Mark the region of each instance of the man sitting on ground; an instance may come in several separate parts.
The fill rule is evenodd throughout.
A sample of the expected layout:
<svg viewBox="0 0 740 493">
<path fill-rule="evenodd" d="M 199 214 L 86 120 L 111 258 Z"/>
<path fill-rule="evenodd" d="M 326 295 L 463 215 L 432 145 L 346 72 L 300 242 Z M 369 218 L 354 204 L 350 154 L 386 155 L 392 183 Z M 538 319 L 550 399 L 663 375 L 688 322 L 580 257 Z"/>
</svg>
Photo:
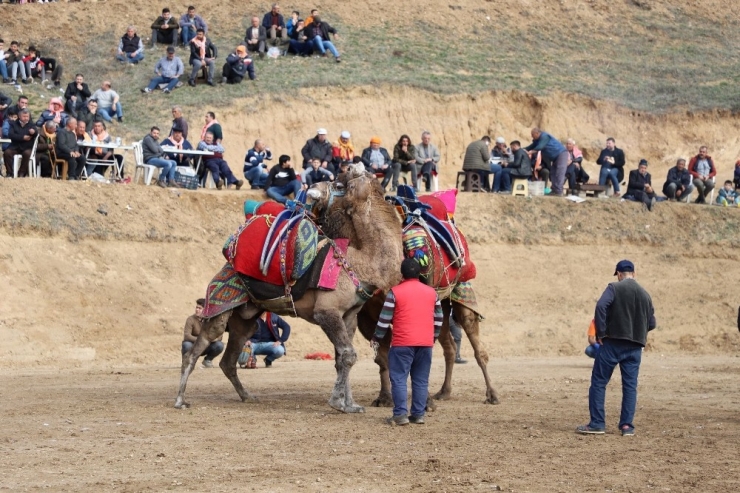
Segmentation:
<svg viewBox="0 0 740 493">
<path fill-rule="evenodd" d="M 368 172 L 375 174 L 383 174 L 383 178 L 381 185 L 384 190 L 392 178 L 395 172 L 395 167 L 401 167 L 393 163 L 387 150 L 381 146 L 382 140 L 377 136 L 373 136 L 370 140 L 370 147 L 364 149 L 361 156 L 362 162 Z M 391 191 L 395 191 L 396 187 L 392 187 Z"/>
<path fill-rule="evenodd" d="M 179 26 L 181 29 L 182 45 L 187 46 L 196 35 L 198 29 L 202 29 L 206 35 L 208 31 L 208 26 L 201 16 L 196 14 L 196 8 L 193 6 L 189 6 L 187 12 L 182 15 L 179 20 Z"/>
<path fill-rule="evenodd" d="M 307 38 L 313 42 L 314 47 L 322 56 L 326 57 L 326 51 L 329 50 L 335 58 L 336 63 L 341 63 L 340 54 L 332 42 L 329 34 L 334 34 L 335 39 L 339 37 L 337 30 L 322 20 L 319 16 L 315 15 L 310 26 L 307 26 Z"/>
<path fill-rule="evenodd" d="M 641 159 L 637 170 L 630 171 L 626 197 L 634 197 L 635 201 L 644 203 L 648 210 L 651 212 L 656 200 L 655 195 L 651 182 L 651 175 L 647 171 L 648 163 L 646 159 Z"/>
<path fill-rule="evenodd" d="M 42 57 L 40 53 L 32 44 L 28 49 L 28 54 L 23 58 L 26 68 L 26 72 L 29 78 L 37 77 L 41 79 L 41 83 L 45 85 L 49 80 L 46 75 L 50 75 L 50 80 L 54 83 L 47 86 L 48 90 L 55 86 L 59 88 L 61 77 L 63 72 L 63 68 L 54 58 Z"/>
<path fill-rule="evenodd" d="M 194 315 L 189 316 L 185 323 L 183 340 L 181 350 L 183 356 L 189 352 L 195 344 L 202 330 L 202 324 L 200 316 L 206 301 L 202 298 L 197 300 Z M 212 342 L 208 345 L 203 353 L 205 357 L 202 363 L 203 368 L 213 368 L 213 359 L 223 352 L 224 348 L 222 340 L 223 334 L 218 339 Z"/>
<path fill-rule="evenodd" d="M 417 162 L 420 167 L 420 173 L 425 186 L 425 191 L 430 193 L 432 181 L 434 174 L 438 173 L 438 166 L 441 158 L 439 150 L 435 145 L 431 143 L 431 133 L 425 130 L 421 136 L 421 142 L 416 147 Z"/>
<path fill-rule="evenodd" d="M 10 50 L 3 55 L 5 58 L 7 69 L 10 69 L 11 73 L 11 84 L 17 84 L 17 76 L 19 72 L 23 83 L 28 84 L 34 82 L 31 78 L 27 76 L 25 64 L 23 61 L 24 56 L 19 49 L 19 43 L 16 41 L 12 41 L 10 45 Z"/>
<path fill-rule="evenodd" d="M 314 49 L 313 42 L 307 38 L 307 31 L 305 28 L 305 24 L 303 20 L 299 19 L 296 25 L 290 34 L 289 49 L 288 51 L 297 55 L 304 56 L 308 56 L 312 54 Z"/>
<path fill-rule="evenodd" d="M 693 188 L 691 176 L 686 167 L 686 159 L 679 158 L 675 166 L 669 169 L 666 181 L 663 187 L 663 193 L 671 200 L 675 200 L 688 203 Z"/>
<path fill-rule="evenodd" d="M 302 187 L 300 182 L 297 178 L 292 165 L 290 156 L 286 155 L 280 155 L 278 164 L 272 167 L 265 183 L 266 193 L 268 197 L 284 205 L 290 195 L 296 196 Z"/>
<path fill-rule="evenodd" d="M 177 44 L 179 28 L 178 22 L 171 16 L 170 8 L 163 8 L 162 15 L 157 18 L 151 26 L 152 31 L 151 46 L 153 48 L 155 47 L 157 42 L 173 47 Z"/>
<path fill-rule="evenodd" d="M 319 159 L 321 163 L 321 167 L 327 169 L 333 173 L 334 171 L 332 164 L 332 146 L 327 137 L 327 131 L 323 128 L 319 128 L 315 137 L 307 140 L 301 151 L 303 159 L 303 169 L 310 167 L 310 162 L 315 158 Z"/>
<path fill-rule="evenodd" d="M 225 183 L 227 188 L 233 184 L 238 191 L 243 185 L 243 180 L 239 180 L 234 176 L 227 163 L 223 158 L 225 151 L 223 146 L 215 141 L 214 134 L 210 131 L 205 134 L 205 139 L 198 144 L 198 150 L 213 152 L 214 156 L 203 156 L 203 162 L 205 166 L 211 173 L 217 189 L 222 189 Z"/>
<path fill-rule="evenodd" d="M 134 25 L 129 25 L 126 32 L 121 38 L 118 45 L 116 59 L 123 63 L 137 64 L 144 59 L 144 46 L 142 40 L 136 33 Z"/>
<path fill-rule="evenodd" d="M 272 161 L 272 152 L 261 139 L 255 140 L 253 148 L 248 151 L 245 157 L 243 172 L 245 177 L 250 184 L 252 189 L 256 189 L 263 188 L 269 174 L 264 170 L 268 167 L 265 161 Z"/>
<path fill-rule="evenodd" d="M 180 187 L 175 181 L 175 174 L 177 163 L 173 160 L 166 158 L 166 154 L 158 142 L 160 131 L 158 127 L 154 126 L 142 141 L 142 147 L 144 163 L 161 168 L 158 184 L 161 188 L 172 187 Z"/>
<path fill-rule="evenodd" d="M 266 47 L 266 29 L 260 25 L 259 18 L 254 15 L 251 20 L 251 26 L 246 29 L 245 40 L 246 47 L 249 53 L 259 53 L 259 58 L 264 58 Z"/>
<path fill-rule="evenodd" d="M 162 91 L 167 95 L 178 85 L 180 76 L 184 74 L 184 66 L 180 58 L 175 56 L 175 48 L 169 45 L 166 50 L 166 56 L 159 59 L 155 66 L 154 71 L 157 76 L 151 79 L 149 84 L 146 88 L 140 89 L 144 93 L 150 93 L 161 84 L 167 84 L 167 87 Z"/>
<path fill-rule="evenodd" d="M 490 153 L 489 149 L 491 144 L 491 140 L 489 136 L 485 136 L 480 139 L 469 144 L 466 149 L 463 162 L 463 171 L 475 171 L 479 175 L 481 183 L 483 189 L 488 191 L 491 190 L 488 181 L 488 176 L 491 171 L 490 158 Z"/>
<path fill-rule="evenodd" d="M 251 348 L 251 358 L 256 359 L 256 355 L 265 355 L 264 362 L 266 368 L 270 368 L 275 360 L 285 355 L 285 345 L 290 335 L 290 326 L 287 322 L 277 315 L 270 312 L 263 312 L 257 320 L 257 328 L 255 333 L 250 340 L 247 341 L 245 345 Z M 244 362 L 243 367 L 255 367 Z"/>
<path fill-rule="evenodd" d="M 77 116 L 78 121 L 84 121 L 87 129 L 92 129 L 95 122 L 103 122 L 104 120 L 103 116 L 98 112 L 98 104 L 97 100 L 90 98 L 85 107 L 79 110 Z"/>
<path fill-rule="evenodd" d="M 193 68 L 188 83 L 190 86 L 195 87 L 195 80 L 202 67 L 206 66 L 208 68 L 207 85 L 214 86 L 213 78 L 215 70 L 215 60 L 218 55 L 217 47 L 206 37 L 204 29 L 198 28 L 196 36 L 190 40 L 190 63 Z"/>
<path fill-rule="evenodd" d="M 162 142 L 162 147 L 170 147 L 175 148 L 178 150 L 193 150 L 192 146 L 189 141 L 187 141 L 183 135 L 183 129 L 179 127 L 173 127 L 170 136 Z M 191 156 L 175 152 L 172 152 L 168 150 L 166 154 L 166 159 L 174 160 L 177 164 L 177 166 L 191 167 Z"/>
<path fill-rule="evenodd" d="M 18 121 L 13 121 L 10 125 L 9 132 L 10 146 L 3 154 L 6 171 L 6 176 L 13 176 L 13 168 L 14 158 L 17 154 L 22 156 L 21 165 L 18 171 L 18 177 L 29 175 L 29 163 L 35 141 L 39 133 L 37 128 L 30 120 L 30 113 L 26 108 L 18 112 Z"/>
<path fill-rule="evenodd" d="M 252 58 L 248 56 L 247 50 L 244 45 L 239 45 L 234 52 L 228 55 L 222 70 L 222 83 L 235 84 L 240 83 L 247 74 L 251 81 L 256 79 L 254 66 Z"/>
<path fill-rule="evenodd" d="M 272 7 L 271 11 L 267 13 L 263 16 L 262 25 L 265 28 L 267 37 L 267 42 L 272 46 L 280 47 L 287 43 L 288 36 L 283 16 L 280 13 L 280 7 L 276 2 Z"/>
<path fill-rule="evenodd" d="M 699 150 L 699 154 L 691 158 L 689 162 L 688 169 L 693 179 L 693 184 L 698 192 L 698 196 L 695 202 L 699 204 L 705 204 L 707 195 L 708 197 L 715 185 L 714 178 L 716 174 L 716 169 L 714 165 L 713 160 L 708 154 L 708 147 L 702 146 Z"/>
<path fill-rule="evenodd" d="M 311 187 L 314 184 L 324 181 L 334 181 L 334 175 L 327 169 L 321 167 L 321 163 L 319 159 L 313 159 L 311 162 L 311 167 L 302 173 L 303 183 L 305 183 L 307 187 Z"/>
<path fill-rule="evenodd" d="M 512 180 L 517 179 L 523 179 L 528 180 L 532 175 L 532 164 L 528 153 L 523 149 L 522 149 L 520 141 L 516 140 L 509 143 L 513 161 L 507 166 L 510 170 L 510 176 Z"/>
<path fill-rule="evenodd" d="M 71 116 L 67 121 L 65 128 L 57 131 L 57 135 L 55 151 L 58 159 L 66 160 L 68 167 L 67 179 L 71 180 L 77 180 L 79 175 L 86 164 L 86 159 L 78 144 L 75 131 L 77 127 L 77 120 Z"/>
<path fill-rule="evenodd" d="M 588 183 L 590 177 L 585 171 L 582 166 L 583 156 L 582 151 L 577 147 L 574 139 L 570 138 L 566 141 L 566 148 L 569 154 L 568 161 L 568 166 L 566 170 L 566 177 L 568 182 L 569 190 L 573 193 L 577 195 L 578 185 Z"/>
<path fill-rule="evenodd" d="M 116 116 L 118 122 L 123 122 L 123 112 L 118 93 L 111 88 L 111 82 L 106 80 L 102 83 L 101 88 L 96 90 L 93 94 L 91 99 L 96 100 L 98 105 L 97 110 L 97 114 L 101 116 L 106 122 L 111 122 L 113 117 Z"/>
<path fill-rule="evenodd" d="M 64 94 L 66 101 L 65 109 L 68 114 L 77 118 L 77 111 L 84 107 L 91 96 L 91 92 L 87 83 L 84 82 L 84 78 L 82 74 L 76 74 L 74 81 L 69 83 Z"/>
</svg>

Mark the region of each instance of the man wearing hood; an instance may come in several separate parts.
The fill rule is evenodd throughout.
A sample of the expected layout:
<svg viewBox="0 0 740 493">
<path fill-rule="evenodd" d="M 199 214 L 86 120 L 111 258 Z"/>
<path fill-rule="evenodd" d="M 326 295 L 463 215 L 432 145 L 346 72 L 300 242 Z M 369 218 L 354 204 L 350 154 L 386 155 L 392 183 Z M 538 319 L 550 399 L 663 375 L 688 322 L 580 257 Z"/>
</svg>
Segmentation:
<svg viewBox="0 0 740 493">
<path fill-rule="evenodd" d="M 61 97 L 55 97 L 50 99 L 48 109 L 43 111 L 40 117 L 36 122 L 36 126 L 40 127 L 50 120 L 57 124 L 60 128 L 65 126 L 69 115 L 63 111 L 64 107 Z"/>
<path fill-rule="evenodd" d="M 240 83 L 247 74 L 250 80 L 255 80 L 256 78 L 253 61 L 247 54 L 247 48 L 243 45 L 239 45 L 234 52 L 228 55 L 222 70 L 222 83 L 235 84 Z"/>
</svg>

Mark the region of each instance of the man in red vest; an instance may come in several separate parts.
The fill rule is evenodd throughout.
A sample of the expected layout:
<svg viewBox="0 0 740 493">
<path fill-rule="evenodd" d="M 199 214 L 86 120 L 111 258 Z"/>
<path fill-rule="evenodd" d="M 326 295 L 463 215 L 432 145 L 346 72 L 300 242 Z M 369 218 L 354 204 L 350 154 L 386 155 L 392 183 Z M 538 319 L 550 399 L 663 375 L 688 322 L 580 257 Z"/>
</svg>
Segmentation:
<svg viewBox="0 0 740 493">
<path fill-rule="evenodd" d="M 435 290 L 419 281 L 420 265 L 415 259 L 407 258 L 402 262 L 401 271 L 404 280 L 388 292 L 373 338 L 373 344 L 385 337 L 390 324 L 392 324 L 391 343 L 389 354 L 389 365 L 392 397 L 394 402 L 393 416 L 386 421 L 390 424 L 405 425 L 410 423 L 423 424 L 428 391 L 428 382 L 432 358 L 432 350 L 442 325 L 443 315 L 441 305 Z M 412 403 L 410 417 L 407 408 L 407 380 L 410 374 L 412 385 Z"/>
</svg>

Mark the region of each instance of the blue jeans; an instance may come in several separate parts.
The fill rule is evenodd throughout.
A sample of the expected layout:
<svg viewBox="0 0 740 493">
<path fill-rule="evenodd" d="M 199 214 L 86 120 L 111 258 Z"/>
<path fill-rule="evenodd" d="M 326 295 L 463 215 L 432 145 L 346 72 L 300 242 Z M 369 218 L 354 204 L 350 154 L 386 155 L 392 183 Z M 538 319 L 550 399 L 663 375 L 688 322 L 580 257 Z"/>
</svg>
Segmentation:
<svg viewBox="0 0 740 493">
<path fill-rule="evenodd" d="M 260 165 L 251 167 L 245 174 L 245 177 L 248 181 L 253 187 L 262 187 L 265 185 L 268 174 L 263 171 L 265 169 Z"/>
<path fill-rule="evenodd" d="M 428 381 L 431 367 L 432 355 L 432 347 L 415 347 L 402 346 L 398 347 L 391 347 L 388 355 L 392 397 L 394 402 L 393 416 L 404 416 L 408 414 L 407 403 L 407 378 L 411 375 L 412 394 L 411 416 L 418 417 L 424 416 L 428 394 Z"/>
<path fill-rule="evenodd" d="M 204 161 L 205 167 L 211 172 L 214 182 L 217 184 L 222 177 L 228 186 L 237 182 L 237 180 L 230 169 L 226 161 L 219 158 L 212 158 Z"/>
<path fill-rule="evenodd" d="M 312 42 L 301 42 L 290 39 L 289 44 L 290 48 L 298 55 L 309 55 L 313 54 L 314 46 Z"/>
<path fill-rule="evenodd" d="M 117 54 L 116 59 L 123 62 L 133 63 L 142 61 L 144 58 L 144 53 L 142 52 L 137 55 L 133 57 L 128 56 L 128 54 L 122 55 L 118 55 Z"/>
<path fill-rule="evenodd" d="M 165 180 L 170 183 L 174 182 L 177 163 L 175 161 L 162 158 L 151 158 L 145 163 L 147 164 L 162 168 L 160 175 L 160 181 Z"/>
<path fill-rule="evenodd" d="M 262 355 L 266 355 L 265 361 L 270 363 L 277 359 L 281 358 L 285 353 L 285 349 L 283 345 L 279 345 L 275 346 L 273 342 L 252 342 L 252 356 Z"/>
<path fill-rule="evenodd" d="M 493 181 L 491 191 L 496 192 L 500 191 L 501 181 L 501 176 L 503 167 L 497 164 L 490 163 L 490 173 L 493 174 Z"/>
<path fill-rule="evenodd" d="M 217 356 L 223 352 L 224 348 L 223 342 L 219 341 L 214 341 L 205 349 L 204 354 L 206 360 L 213 360 Z M 187 341 L 182 341 L 182 355 L 185 355 L 194 345 L 194 343 Z"/>
<path fill-rule="evenodd" d="M 196 35 L 196 28 L 193 26 L 183 26 L 181 29 L 181 33 L 182 45 L 187 46 L 190 42 Z"/>
<path fill-rule="evenodd" d="M 123 113 L 121 104 L 118 102 L 113 106 L 106 108 L 100 108 L 99 112 L 105 121 L 110 122 L 112 121 L 112 117 L 115 116 L 118 118 L 123 118 Z"/>
<path fill-rule="evenodd" d="M 602 165 L 599 176 L 599 185 L 606 185 L 607 181 L 611 181 L 613 188 L 614 192 L 616 193 L 620 191 L 619 182 L 617 177 L 618 175 L 618 168 L 614 168 L 610 166 L 606 165 Z"/>
<path fill-rule="evenodd" d="M 266 193 L 268 197 L 280 203 L 284 204 L 287 200 L 287 195 L 293 194 L 295 197 L 301 189 L 301 184 L 298 180 L 294 180 L 289 183 L 281 187 L 273 186 L 267 189 Z"/>
<path fill-rule="evenodd" d="M 161 84 L 166 83 L 168 84 L 166 89 L 172 91 L 175 87 L 179 81 L 178 77 L 169 78 L 169 77 L 158 76 L 150 80 L 148 87 L 149 90 L 153 90 Z"/>
<path fill-rule="evenodd" d="M 604 407 L 606 387 L 611 377 L 615 367 L 619 364 L 622 380 L 622 393 L 623 391 L 619 428 L 626 424 L 632 428 L 637 399 L 637 390 L 638 376 L 642 353 L 642 347 L 638 344 L 629 341 L 606 338 L 597 352 L 592 372 L 591 383 L 589 391 L 590 428 L 605 429 L 605 411 Z"/>
<path fill-rule="evenodd" d="M 334 57 L 337 58 L 340 56 L 339 53 L 331 41 L 323 40 L 320 36 L 316 35 L 312 41 L 315 49 L 323 55 L 325 54 L 327 49 L 331 52 Z"/>
<path fill-rule="evenodd" d="M 8 79 L 8 77 L 7 64 L 5 60 L 0 60 L 0 76 L 1 74 L 3 79 Z"/>
</svg>

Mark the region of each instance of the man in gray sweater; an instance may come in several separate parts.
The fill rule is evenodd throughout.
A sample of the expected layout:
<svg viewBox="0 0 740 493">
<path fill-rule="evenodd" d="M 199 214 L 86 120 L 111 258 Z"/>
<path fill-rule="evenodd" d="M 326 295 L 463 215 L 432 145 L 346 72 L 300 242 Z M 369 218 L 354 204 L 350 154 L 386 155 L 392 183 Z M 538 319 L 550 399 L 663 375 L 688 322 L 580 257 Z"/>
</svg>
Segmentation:
<svg viewBox="0 0 740 493">
<path fill-rule="evenodd" d="M 143 159 L 145 164 L 152 165 L 161 168 L 158 184 L 160 187 L 165 188 L 169 185 L 171 187 L 180 187 L 175 181 L 175 174 L 177 162 L 173 160 L 167 159 L 166 154 L 158 142 L 160 129 L 154 125 L 151 129 L 149 134 L 143 138 L 142 143 Z"/>
</svg>

